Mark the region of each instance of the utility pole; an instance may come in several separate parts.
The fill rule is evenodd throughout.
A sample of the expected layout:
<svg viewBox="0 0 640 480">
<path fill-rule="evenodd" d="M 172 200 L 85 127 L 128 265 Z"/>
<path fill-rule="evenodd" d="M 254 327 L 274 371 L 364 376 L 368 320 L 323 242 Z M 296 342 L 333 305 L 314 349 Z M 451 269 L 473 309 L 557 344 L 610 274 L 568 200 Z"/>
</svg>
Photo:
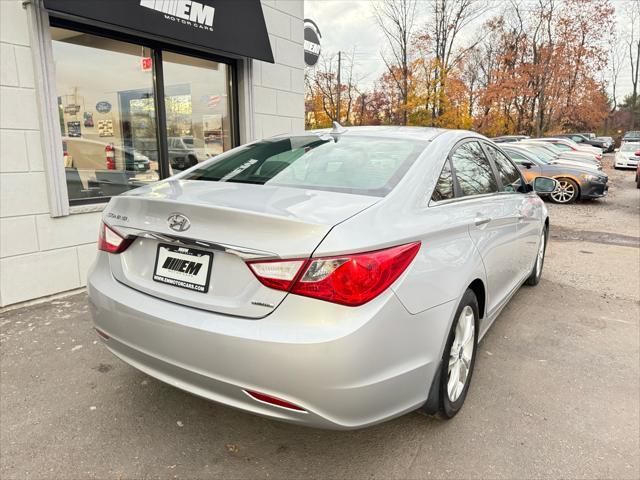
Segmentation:
<svg viewBox="0 0 640 480">
<path fill-rule="evenodd" d="M 337 82 L 337 94 L 336 121 L 340 124 L 340 116 L 341 94 L 341 53 L 339 50 L 338 55 L 338 59 Z"/>
</svg>

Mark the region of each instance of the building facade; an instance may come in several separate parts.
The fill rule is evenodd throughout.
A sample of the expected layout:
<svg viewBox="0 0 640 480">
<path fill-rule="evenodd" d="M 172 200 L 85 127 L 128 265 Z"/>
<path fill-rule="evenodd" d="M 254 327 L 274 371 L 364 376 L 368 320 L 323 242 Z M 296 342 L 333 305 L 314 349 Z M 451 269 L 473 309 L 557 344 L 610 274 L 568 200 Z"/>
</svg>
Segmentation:
<svg viewBox="0 0 640 480">
<path fill-rule="evenodd" d="M 96 241 L 101 212 L 111 196 L 166 177 L 229 149 L 252 140 L 304 129 L 303 0 L 247 0 L 232 2 L 217 0 L 124 0 L 116 3 L 99 0 L 5 0 L 0 2 L 0 307 L 84 287 L 88 269 L 96 253 Z"/>
</svg>

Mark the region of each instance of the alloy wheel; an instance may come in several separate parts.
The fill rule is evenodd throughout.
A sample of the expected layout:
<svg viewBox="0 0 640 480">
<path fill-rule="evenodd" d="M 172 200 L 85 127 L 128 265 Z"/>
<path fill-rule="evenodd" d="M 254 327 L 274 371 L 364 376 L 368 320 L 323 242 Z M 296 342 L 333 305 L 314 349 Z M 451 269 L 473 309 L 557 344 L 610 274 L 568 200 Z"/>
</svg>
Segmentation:
<svg viewBox="0 0 640 480">
<path fill-rule="evenodd" d="M 551 195 L 552 199 L 558 203 L 567 203 L 571 201 L 574 197 L 576 193 L 576 189 L 572 182 L 565 180 L 558 180 L 558 186 L 555 191 Z"/>
<path fill-rule="evenodd" d="M 455 402 L 463 392 L 468 379 L 475 345 L 475 323 L 474 312 L 471 306 L 466 305 L 459 316 L 455 331 L 455 336 L 450 350 L 450 354 L 448 366 L 448 375 L 447 390 L 448 396 L 451 402 Z"/>
</svg>

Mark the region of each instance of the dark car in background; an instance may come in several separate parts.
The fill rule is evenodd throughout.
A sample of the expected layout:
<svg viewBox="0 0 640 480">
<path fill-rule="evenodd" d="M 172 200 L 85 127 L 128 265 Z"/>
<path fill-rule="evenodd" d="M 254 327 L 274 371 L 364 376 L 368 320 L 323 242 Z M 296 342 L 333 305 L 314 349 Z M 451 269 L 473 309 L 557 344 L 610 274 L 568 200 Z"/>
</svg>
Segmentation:
<svg viewBox="0 0 640 480">
<path fill-rule="evenodd" d="M 604 142 L 604 146 L 603 149 L 604 153 L 609 153 L 614 152 L 615 148 L 615 141 L 612 137 L 606 136 L 602 136 L 600 137 L 596 137 L 597 140 L 600 140 Z"/>
<path fill-rule="evenodd" d="M 622 142 L 640 142 L 640 131 L 627 131 L 622 138 Z"/>
<path fill-rule="evenodd" d="M 572 133 L 574 134 L 560 134 L 555 137 L 560 137 L 569 138 L 575 142 L 579 144 L 587 144 L 604 150 L 605 146 L 605 142 L 601 141 L 596 138 L 591 138 L 583 134 L 578 134 Z"/>
<path fill-rule="evenodd" d="M 564 204 L 572 203 L 579 199 L 593 199 L 606 196 L 608 191 L 608 177 L 604 173 L 590 169 L 558 164 L 549 163 L 545 158 L 525 145 L 517 144 L 500 145 L 502 148 L 518 166 L 528 183 L 538 176 L 552 177 L 558 181 L 558 188 L 552 193 L 548 195 L 549 199 L 555 203 Z"/>
</svg>

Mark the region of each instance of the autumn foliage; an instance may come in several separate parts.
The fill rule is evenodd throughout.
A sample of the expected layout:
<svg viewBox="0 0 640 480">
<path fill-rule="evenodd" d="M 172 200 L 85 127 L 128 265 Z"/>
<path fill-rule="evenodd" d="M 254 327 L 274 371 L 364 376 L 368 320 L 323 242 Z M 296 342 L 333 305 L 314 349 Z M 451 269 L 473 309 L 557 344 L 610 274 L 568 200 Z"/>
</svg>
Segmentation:
<svg viewBox="0 0 640 480">
<path fill-rule="evenodd" d="M 595 131 L 603 125 L 611 110 L 603 79 L 608 59 L 609 35 L 613 28 L 615 10 L 609 0 L 538 0 L 534 2 L 509 1 L 491 16 L 478 0 L 433 0 L 426 16 L 431 20 L 409 32 L 411 40 L 407 68 L 387 61 L 387 70 L 367 92 L 358 87 L 352 71 L 348 82 L 341 83 L 341 116 L 337 120 L 335 106 L 336 72 L 317 69 L 307 73 L 307 128 L 330 126 L 332 119 L 348 125 L 402 124 L 454 128 L 475 129 L 489 136 L 512 134 L 540 135 L 564 131 Z M 475 36 L 465 35 L 466 44 L 458 41 L 462 29 L 467 29 L 476 19 Z M 411 2 L 411 0 L 386 0 L 390 2 Z"/>
</svg>

